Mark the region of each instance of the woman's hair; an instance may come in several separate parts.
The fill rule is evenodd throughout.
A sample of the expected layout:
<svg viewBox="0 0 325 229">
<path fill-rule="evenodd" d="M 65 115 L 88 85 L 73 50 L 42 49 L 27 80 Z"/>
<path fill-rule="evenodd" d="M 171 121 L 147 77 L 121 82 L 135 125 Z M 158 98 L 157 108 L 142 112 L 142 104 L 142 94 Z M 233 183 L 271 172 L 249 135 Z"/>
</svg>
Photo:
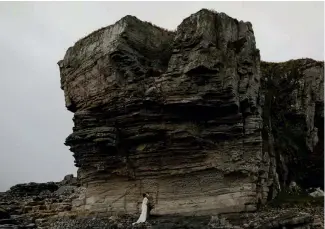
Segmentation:
<svg viewBox="0 0 325 229">
<path fill-rule="evenodd" d="M 143 197 L 146 197 L 147 195 L 147 193 L 143 193 Z"/>
</svg>

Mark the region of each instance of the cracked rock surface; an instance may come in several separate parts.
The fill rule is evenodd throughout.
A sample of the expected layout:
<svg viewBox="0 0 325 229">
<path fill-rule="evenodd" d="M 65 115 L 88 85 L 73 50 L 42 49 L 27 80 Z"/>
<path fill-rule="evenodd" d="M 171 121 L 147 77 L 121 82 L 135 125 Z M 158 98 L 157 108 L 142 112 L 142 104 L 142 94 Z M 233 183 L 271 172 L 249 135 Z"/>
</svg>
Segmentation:
<svg viewBox="0 0 325 229">
<path fill-rule="evenodd" d="M 266 200 L 263 188 L 257 191 L 256 187 L 259 182 L 265 188 L 260 177 L 262 160 L 262 140 L 260 132 L 262 127 L 261 108 L 259 103 L 260 73 L 260 60 L 259 51 L 256 47 L 252 25 L 232 18 L 222 13 L 214 13 L 207 10 L 202 10 L 187 18 L 180 24 L 175 32 L 170 32 L 127 15 L 115 24 L 97 31 L 79 41 L 68 50 L 63 60 L 59 62 L 62 88 L 65 94 L 67 108 L 75 113 L 74 119 L 75 127 L 66 142 L 74 153 L 79 179 L 87 188 L 85 204 L 75 203 L 77 208 L 102 212 L 137 212 L 140 194 L 144 191 L 149 192 L 157 203 L 154 210 L 156 214 L 175 213 L 253 211 L 258 200 Z"/>
<path fill-rule="evenodd" d="M 96 31 L 84 38 L 68 49 L 63 60 L 59 61 L 61 85 L 65 95 L 66 108 L 75 113 L 73 133 L 66 139 L 66 144 L 74 154 L 79 180 L 86 191 L 83 196 L 73 201 L 73 210 L 111 214 L 139 213 L 142 193 L 148 191 L 156 203 L 152 214 L 207 214 L 255 211 L 260 205 L 273 198 L 292 181 L 307 185 L 323 185 L 320 161 L 323 155 L 323 109 L 324 105 L 323 84 L 324 63 L 306 59 L 277 63 L 261 62 L 259 51 L 256 47 L 252 25 L 248 22 L 239 21 L 224 14 L 203 9 L 185 19 L 173 33 L 131 16 L 126 16 L 114 24 Z M 307 182 L 309 177 L 314 177 L 312 184 Z"/>
</svg>

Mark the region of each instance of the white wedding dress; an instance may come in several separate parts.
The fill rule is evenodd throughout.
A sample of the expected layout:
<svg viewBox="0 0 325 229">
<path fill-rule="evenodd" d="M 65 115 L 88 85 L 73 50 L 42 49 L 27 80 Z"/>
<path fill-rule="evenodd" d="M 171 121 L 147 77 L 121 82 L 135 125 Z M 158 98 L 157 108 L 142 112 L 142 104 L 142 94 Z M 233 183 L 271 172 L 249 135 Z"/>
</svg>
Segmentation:
<svg viewBox="0 0 325 229">
<path fill-rule="evenodd" d="M 146 197 L 145 196 L 142 202 L 141 210 L 141 214 L 138 220 L 134 223 L 133 224 L 133 225 L 137 223 L 141 223 L 146 221 L 147 217 L 147 211 L 148 205 L 147 207 L 148 202 L 148 198 Z"/>
</svg>

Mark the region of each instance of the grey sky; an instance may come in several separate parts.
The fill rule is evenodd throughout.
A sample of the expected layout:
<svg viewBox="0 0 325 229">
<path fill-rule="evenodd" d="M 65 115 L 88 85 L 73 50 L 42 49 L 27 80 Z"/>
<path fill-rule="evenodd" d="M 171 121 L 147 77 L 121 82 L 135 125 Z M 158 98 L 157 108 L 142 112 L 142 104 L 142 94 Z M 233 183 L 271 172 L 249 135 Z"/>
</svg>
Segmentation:
<svg viewBox="0 0 325 229">
<path fill-rule="evenodd" d="M 79 39 L 99 28 L 112 24 L 127 14 L 133 15 L 162 27 L 173 29 L 186 17 L 202 8 L 214 9 L 219 12 L 224 12 L 237 19 L 252 22 L 258 47 L 261 51 L 262 60 L 271 61 L 283 61 L 296 58 L 308 57 L 323 61 L 324 49 L 324 2 L 318 2 L 163 2 L 10 2 L 0 2 L 0 75 L 1 79 L 0 92 L 0 191 L 4 191 L 14 184 L 33 181 L 39 182 L 59 180 L 69 173 L 75 173 L 72 154 L 63 143 L 65 139 L 72 131 L 72 113 L 66 111 L 64 101 L 63 92 L 60 88 L 59 79 L 59 70 L 56 63 L 63 58 L 65 51 Z"/>
</svg>

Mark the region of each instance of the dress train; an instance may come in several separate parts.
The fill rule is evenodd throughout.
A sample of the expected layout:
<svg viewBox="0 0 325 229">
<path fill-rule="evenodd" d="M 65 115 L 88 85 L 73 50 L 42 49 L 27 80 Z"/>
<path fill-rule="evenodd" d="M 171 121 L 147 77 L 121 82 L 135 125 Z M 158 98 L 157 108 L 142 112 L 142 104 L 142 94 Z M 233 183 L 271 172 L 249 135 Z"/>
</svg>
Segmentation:
<svg viewBox="0 0 325 229">
<path fill-rule="evenodd" d="M 138 219 L 134 224 L 133 222 L 133 225 L 138 223 L 142 223 L 146 221 L 147 217 L 148 208 L 147 203 L 148 205 L 148 198 L 146 197 L 145 196 L 142 202 L 141 210 L 142 210 L 140 215 Z"/>
</svg>

